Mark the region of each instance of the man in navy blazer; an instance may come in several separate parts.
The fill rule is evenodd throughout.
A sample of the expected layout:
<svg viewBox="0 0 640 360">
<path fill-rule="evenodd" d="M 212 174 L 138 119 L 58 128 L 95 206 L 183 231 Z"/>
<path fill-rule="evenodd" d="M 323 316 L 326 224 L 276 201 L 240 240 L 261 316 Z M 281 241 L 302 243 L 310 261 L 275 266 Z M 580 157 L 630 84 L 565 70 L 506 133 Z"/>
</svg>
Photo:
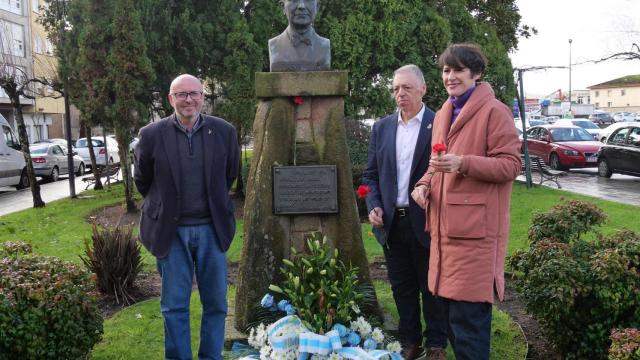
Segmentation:
<svg viewBox="0 0 640 360">
<path fill-rule="evenodd" d="M 192 359 L 190 331 L 189 308 L 194 272 L 203 308 L 198 359 L 222 359 L 225 319 L 227 311 L 226 295 L 227 283 L 226 253 L 235 233 L 234 207 L 228 192 L 238 173 L 239 151 L 235 128 L 222 119 L 200 114 L 204 100 L 202 83 L 194 76 L 186 74 L 177 77 L 171 84 L 169 100 L 175 111 L 171 116 L 150 124 L 140 130 L 140 140 L 136 148 L 134 180 L 139 191 L 144 197 L 140 223 L 140 238 L 143 244 L 157 258 L 157 267 L 162 279 L 161 310 L 165 322 L 165 359 Z"/>
<path fill-rule="evenodd" d="M 410 195 L 416 182 L 423 176 L 427 169 L 431 151 L 431 131 L 435 113 L 422 103 L 422 98 L 426 93 L 426 85 L 421 71 L 416 65 L 406 65 L 394 71 L 393 90 L 398 112 L 380 119 L 373 125 L 368 153 L 368 163 L 363 175 L 363 183 L 369 186 L 370 192 L 366 199 L 374 234 L 383 247 L 393 294 L 400 317 L 399 332 L 404 358 L 410 360 L 424 356 L 423 342 L 426 337 L 427 359 L 446 359 L 446 346 L 447 336 L 443 314 L 439 301 L 430 294 L 427 288 L 427 275 L 429 260 L 430 235 L 425 232 L 425 212 L 415 202 Z M 423 331 L 420 319 L 421 312 L 428 329 Z"/>
</svg>

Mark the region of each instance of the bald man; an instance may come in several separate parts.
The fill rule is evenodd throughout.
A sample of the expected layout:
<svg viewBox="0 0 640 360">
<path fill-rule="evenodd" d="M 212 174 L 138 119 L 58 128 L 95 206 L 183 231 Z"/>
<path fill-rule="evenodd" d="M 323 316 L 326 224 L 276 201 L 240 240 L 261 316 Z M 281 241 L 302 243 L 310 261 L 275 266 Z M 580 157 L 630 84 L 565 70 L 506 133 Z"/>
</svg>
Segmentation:
<svg viewBox="0 0 640 360">
<path fill-rule="evenodd" d="M 192 75 L 182 74 L 172 81 L 168 98 L 174 112 L 171 116 L 150 124 L 140 130 L 139 141 L 135 151 L 135 184 L 144 198 L 140 223 L 140 238 L 145 247 L 156 257 L 158 270 L 162 280 L 161 309 L 164 319 L 165 359 L 192 359 L 189 306 L 194 273 L 196 278 L 201 302 L 203 306 L 198 359 L 222 359 L 225 317 L 227 312 L 226 293 L 226 254 L 235 232 L 234 206 L 227 193 L 238 173 L 239 149 L 235 128 L 223 119 L 201 114 L 204 98 L 202 81 Z"/>
</svg>

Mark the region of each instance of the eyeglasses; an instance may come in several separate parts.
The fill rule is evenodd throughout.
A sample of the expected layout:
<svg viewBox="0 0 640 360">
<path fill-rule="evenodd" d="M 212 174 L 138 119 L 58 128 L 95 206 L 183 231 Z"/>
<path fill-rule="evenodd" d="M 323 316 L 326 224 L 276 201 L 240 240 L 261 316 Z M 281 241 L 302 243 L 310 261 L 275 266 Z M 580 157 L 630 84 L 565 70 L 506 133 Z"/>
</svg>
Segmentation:
<svg viewBox="0 0 640 360">
<path fill-rule="evenodd" d="M 203 91 L 193 91 L 189 92 L 177 92 L 172 94 L 175 98 L 181 100 L 186 100 L 188 96 L 189 97 L 193 100 L 197 100 L 201 99 L 203 95 Z"/>
</svg>

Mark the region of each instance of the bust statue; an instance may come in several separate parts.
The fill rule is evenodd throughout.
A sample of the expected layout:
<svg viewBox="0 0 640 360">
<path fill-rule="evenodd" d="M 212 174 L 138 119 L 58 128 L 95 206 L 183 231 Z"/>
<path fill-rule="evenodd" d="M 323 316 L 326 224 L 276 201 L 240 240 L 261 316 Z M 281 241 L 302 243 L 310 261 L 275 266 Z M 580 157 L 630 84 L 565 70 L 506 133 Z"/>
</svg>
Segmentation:
<svg viewBox="0 0 640 360">
<path fill-rule="evenodd" d="M 269 40 L 270 72 L 285 71 L 307 71 L 330 70 L 330 40 L 322 37 L 316 33 L 312 26 L 318 7 L 317 0 L 281 0 L 284 12 L 288 20 L 288 27 L 279 35 Z"/>
</svg>

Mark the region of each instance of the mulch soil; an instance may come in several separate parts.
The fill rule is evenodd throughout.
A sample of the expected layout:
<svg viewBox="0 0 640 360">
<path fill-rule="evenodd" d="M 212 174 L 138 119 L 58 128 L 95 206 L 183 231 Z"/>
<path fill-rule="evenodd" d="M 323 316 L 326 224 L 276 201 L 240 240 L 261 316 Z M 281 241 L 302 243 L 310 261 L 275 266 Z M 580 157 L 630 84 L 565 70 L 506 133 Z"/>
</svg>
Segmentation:
<svg viewBox="0 0 640 360">
<path fill-rule="evenodd" d="M 526 313 L 524 304 L 515 289 L 514 281 L 510 276 L 506 276 L 505 293 L 505 300 L 496 305 L 503 311 L 509 314 L 513 321 L 521 327 L 528 344 L 528 352 L 527 359 L 540 360 L 558 360 L 562 358 L 545 337 L 538 323 L 533 317 Z M 121 206 L 112 206 L 95 211 L 88 217 L 87 221 L 96 224 L 113 226 L 118 224 L 128 226 L 136 226 L 139 220 L 140 212 L 130 213 L 125 213 Z M 134 303 L 160 296 L 160 278 L 157 272 L 141 272 L 135 282 L 135 286 L 129 291 Z M 99 300 L 99 308 L 103 317 L 108 318 L 117 312 L 123 309 L 125 305 L 117 303 L 115 298 L 108 296 L 102 296 Z M 387 270 L 383 260 L 377 260 L 370 264 L 369 270 L 372 280 L 387 280 Z M 228 281 L 232 284 L 237 284 L 238 263 L 228 263 Z M 236 208 L 236 218 L 243 218 L 243 201 L 234 197 Z M 137 203 L 139 208 L 142 203 Z"/>
</svg>

